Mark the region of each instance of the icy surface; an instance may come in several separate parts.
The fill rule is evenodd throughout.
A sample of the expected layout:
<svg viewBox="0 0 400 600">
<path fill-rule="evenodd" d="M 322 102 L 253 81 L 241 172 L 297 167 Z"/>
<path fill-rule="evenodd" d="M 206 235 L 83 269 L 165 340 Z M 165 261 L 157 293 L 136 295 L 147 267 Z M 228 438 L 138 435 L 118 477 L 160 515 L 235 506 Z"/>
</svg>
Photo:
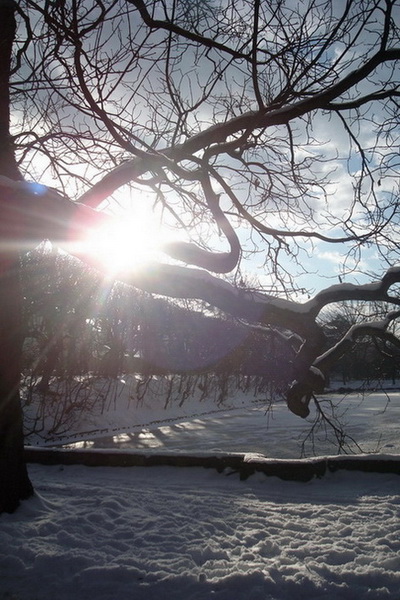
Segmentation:
<svg viewBox="0 0 400 600">
<path fill-rule="evenodd" d="M 51 403 L 46 421 L 37 434 L 33 433 L 25 438 L 28 445 L 66 445 L 76 443 L 80 446 L 100 448 L 117 448 L 158 452 L 253 452 L 276 458 L 297 458 L 303 455 L 334 454 L 337 450 L 337 441 L 331 429 L 318 428 L 313 437 L 308 436 L 316 413 L 314 405 L 310 404 L 311 413 L 309 418 L 303 420 L 290 412 L 283 400 L 271 406 L 265 394 L 257 397 L 242 392 L 229 396 L 220 406 L 213 399 L 188 398 L 182 405 L 177 401 L 172 401 L 165 409 L 165 396 L 156 388 L 139 401 L 134 399 L 128 377 L 121 380 L 112 398 L 105 406 L 96 402 L 90 412 L 79 409 L 69 412 L 70 421 L 67 428 L 63 423 L 57 430 L 50 412 L 58 403 Z M 370 391 L 363 394 L 354 391 L 335 393 L 320 398 L 321 404 L 327 415 L 332 418 L 330 405 L 334 405 L 334 413 L 344 427 L 348 436 L 345 440 L 346 449 L 350 451 L 400 453 L 399 425 L 400 421 L 400 391 L 395 387 L 384 390 Z M 38 408 L 32 403 L 25 408 L 25 413 L 33 421 Z"/>
</svg>

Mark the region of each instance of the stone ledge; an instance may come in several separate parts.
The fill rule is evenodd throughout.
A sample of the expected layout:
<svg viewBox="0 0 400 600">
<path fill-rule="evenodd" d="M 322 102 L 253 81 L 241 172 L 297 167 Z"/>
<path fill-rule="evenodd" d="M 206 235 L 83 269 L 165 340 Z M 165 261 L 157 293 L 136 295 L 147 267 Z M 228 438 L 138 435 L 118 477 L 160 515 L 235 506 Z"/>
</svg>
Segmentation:
<svg viewBox="0 0 400 600">
<path fill-rule="evenodd" d="M 128 467 L 139 466 L 144 467 L 161 466 L 214 468 L 219 472 L 229 469 L 238 473 L 243 480 L 257 472 L 261 472 L 268 476 L 275 476 L 283 480 L 300 481 L 309 481 L 315 477 L 321 478 L 328 472 L 334 472 L 340 470 L 360 471 L 374 473 L 390 473 L 400 475 L 400 455 L 379 455 L 339 456 L 321 457 L 306 459 L 277 459 L 267 458 L 257 454 L 242 454 L 238 453 L 226 454 L 186 454 L 130 452 L 118 450 L 111 451 L 106 449 L 96 450 L 77 450 L 31 447 L 25 447 L 25 458 L 28 463 L 35 463 L 47 465 L 74 465 L 120 467 Z"/>
</svg>

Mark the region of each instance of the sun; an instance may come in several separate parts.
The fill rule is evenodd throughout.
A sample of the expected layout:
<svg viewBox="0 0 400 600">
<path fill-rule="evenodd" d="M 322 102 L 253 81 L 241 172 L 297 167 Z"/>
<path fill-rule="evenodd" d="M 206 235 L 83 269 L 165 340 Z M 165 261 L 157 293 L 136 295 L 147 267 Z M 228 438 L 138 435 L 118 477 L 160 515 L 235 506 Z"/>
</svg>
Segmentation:
<svg viewBox="0 0 400 600">
<path fill-rule="evenodd" d="M 128 212 L 118 217 L 114 217 L 107 223 L 89 232 L 85 241 L 86 251 L 95 258 L 96 262 L 102 265 L 105 271 L 111 275 L 130 270 L 134 270 L 141 266 L 154 260 L 158 254 L 162 237 L 158 224 L 147 215 Z"/>
</svg>

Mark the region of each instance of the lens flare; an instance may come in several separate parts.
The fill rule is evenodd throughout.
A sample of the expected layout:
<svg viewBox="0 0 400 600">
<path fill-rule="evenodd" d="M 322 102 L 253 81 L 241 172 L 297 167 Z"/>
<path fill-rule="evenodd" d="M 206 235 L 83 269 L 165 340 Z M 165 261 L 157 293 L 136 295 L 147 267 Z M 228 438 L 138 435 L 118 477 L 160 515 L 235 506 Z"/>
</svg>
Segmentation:
<svg viewBox="0 0 400 600">
<path fill-rule="evenodd" d="M 120 218 L 116 218 L 89 233 L 85 241 L 85 251 L 90 255 L 94 256 L 97 262 L 103 264 L 105 269 L 111 274 L 134 269 L 153 260 L 157 253 L 160 237 L 158 228 L 147 216 L 128 214 Z"/>
</svg>

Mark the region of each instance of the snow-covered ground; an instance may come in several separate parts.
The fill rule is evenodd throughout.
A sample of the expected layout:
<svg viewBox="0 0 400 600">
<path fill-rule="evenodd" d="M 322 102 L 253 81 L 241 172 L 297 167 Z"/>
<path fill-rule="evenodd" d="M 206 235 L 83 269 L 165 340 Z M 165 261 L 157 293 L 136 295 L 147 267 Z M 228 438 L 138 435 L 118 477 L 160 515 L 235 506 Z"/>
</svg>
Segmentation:
<svg viewBox="0 0 400 600">
<path fill-rule="evenodd" d="M 400 540 L 399 536 L 400 496 L 399 476 L 340 472 L 306 483 L 285 482 L 258 474 L 240 482 L 237 475 L 198 468 L 182 469 L 173 467 L 135 468 L 47 467 L 35 465 L 29 469 L 39 495 L 32 501 L 26 501 L 16 514 L 0 518 L 0 598 L 10 600 L 88 600 L 115 600 L 121 598 L 136 600 L 289 600 L 399 599 L 400 595 Z"/>
<path fill-rule="evenodd" d="M 304 483 L 284 481 L 257 473 L 244 481 L 228 469 L 219 474 L 213 469 L 173 467 L 117 467 L 47 466 L 31 464 L 28 468 L 38 494 L 34 499 L 24 502 L 16 514 L 0 516 L 0 600 L 116 600 L 123 597 L 135 600 L 338 600 L 358 598 L 400 600 L 400 476 L 338 471 Z M 116 405 L 92 423 L 97 434 L 85 446 L 124 448 L 145 452 L 261 452 L 270 456 L 299 456 L 299 435 L 307 424 L 287 413 L 283 406 L 275 410 L 268 429 L 265 407 L 251 404 L 222 412 L 200 415 L 193 405 L 185 408 L 186 414 L 165 416 L 165 422 L 142 429 L 143 420 L 130 417 L 131 433 Z M 370 451 L 380 447 L 383 453 L 400 454 L 399 431 L 400 393 L 391 391 L 387 411 L 382 412 L 388 397 L 373 393 L 362 402 L 353 394 L 340 404 L 341 409 L 351 406 L 346 415 L 351 434 Z"/>
</svg>

